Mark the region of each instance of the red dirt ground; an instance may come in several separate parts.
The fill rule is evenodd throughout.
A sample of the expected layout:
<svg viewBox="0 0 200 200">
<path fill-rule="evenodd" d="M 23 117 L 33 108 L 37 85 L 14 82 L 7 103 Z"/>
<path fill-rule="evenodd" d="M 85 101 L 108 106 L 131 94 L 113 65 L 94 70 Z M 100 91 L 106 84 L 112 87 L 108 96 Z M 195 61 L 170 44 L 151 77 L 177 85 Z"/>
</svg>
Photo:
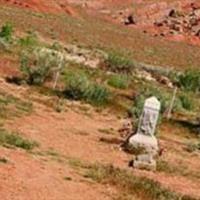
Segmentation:
<svg viewBox="0 0 200 200">
<path fill-rule="evenodd" d="M 27 198 L 31 200 L 91 200 L 95 199 L 102 200 L 112 200 L 116 193 L 115 189 L 107 185 L 101 185 L 87 180 L 75 169 L 58 158 L 53 159 L 47 155 L 39 155 L 45 152 L 52 150 L 65 157 L 80 160 L 87 163 L 92 163 L 99 162 L 105 164 L 112 164 L 115 166 L 129 170 L 136 175 L 148 177 L 159 182 L 164 186 L 182 194 L 194 195 L 200 198 L 200 183 L 198 179 L 178 174 L 168 174 L 164 172 L 147 172 L 130 169 L 126 166 L 131 156 L 120 150 L 119 144 L 113 142 L 121 139 L 117 131 L 120 125 L 119 119 L 114 115 L 108 112 L 102 113 L 97 113 L 91 107 L 88 113 L 83 109 L 79 109 L 84 105 L 74 102 L 66 102 L 66 111 L 59 113 L 46 105 L 49 99 L 55 103 L 50 97 L 46 97 L 30 90 L 31 88 L 12 85 L 7 83 L 1 77 L 0 82 L 0 90 L 24 100 L 33 101 L 33 113 L 27 116 L 5 121 L 5 128 L 10 130 L 17 131 L 25 137 L 37 141 L 41 145 L 33 154 L 17 149 L 8 149 L 0 146 L 0 155 L 10 161 L 6 164 L 0 164 L 0 195 L 5 200 L 26 200 Z M 178 160 L 187 165 L 189 170 L 197 173 L 200 167 L 199 158 L 183 152 L 182 138 L 178 138 L 177 133 L 180 129 L 177 130 L 173 127 L 161 127 L 161 132 L 165 135 L 161 139 L 161 144 L 167 150 L 163 157 L 170 163 L 177 164 L 179 168 Z M 67 5 L 66 9 L 55 1 L 35 0 L 19 1 L 21 0 L 9 1 L 0 0 L 0 4 L 14 5 L 37 11 L 54 13 L 65 12 L 76 15 L 76 11 Z M 1 76 L 16 75 L 15 61 L 5 58 L 0 59 L 0 72 Z M 110 8 L 114 3 L 120 6 L 124 5 L 124 1 L 128 5 L 130 1 L 115 0 L 111 1 L 105 1 Z M 95 8 L 101 8 L 105 0 L 92 2 Z M 113 129 L 115 134 L 107 134 L 100 131 L 104 129 Z M 103 138 L 111 143 L 99 141 Z M 65 180 L 64 177 L 69 177 L 73 180 Z M 147 1 L 138 1 L 142 3 Z"/>
<path fill-rule="evenodd" d="M 51 13 L 57 14 L 60 13 L 67 13 L 73 16 L 76 16 L 77 14 L 74 9 L 69 6 L 65 0 L 58 1 L 52 0 L 47 0 L 49 1 L 43 0 L 0 0 L 0 4 L 5 4 L 17 6 L 23 8 L 31 9 L 35 11 Z"/>
<path fill-rule="evenodd" d="M 193 0 L 182 0 L 184 1 L 176 0 L 155 1 L 139 0 L 141 1 L 120 0 L 107 0 L 109 1 L 101 0 L 98 1 L 94 0 L 90 0 L 80 1 L 68 0 L 72 4 L 80 5 L 86 10 L 90 12 L 87 12 L 94 17 L 100 14 L 105 19 L 112 23 L 118 23 L 122 24 L 123 20 L 130 14 L 134 14 L 134 15 L 139 23 L 135 25 L 130 25 L 129 28 L 135 28 L 145 32 L 156 37 L 160 35 L 166 39 L 173 41 L 181 42 L 185 42 L 189 44 L 196 45 L 200 45 L 200 38 L 191 34 L 182 33 L 177 35 L 173 35 L 168 34 L 164 36 L 163 35 L 166 31 L 159 27 L 154 26 L 154 22 L 163 18 L 168 13 L 170 9 L 181 9 L 184 11 L 190 11 L 192 7 L 200 8 L 199 1 Z M 103 14 L 105 10 L 105 14 Z"/>
<path fill-rule="evenodd" d="M 186 0 L 182 1 L 178 0 L 167 0 L 162 2 L 141 0 L 140 1 L 122 0 L 76 0 L 23 0 L 0 0 L 0 4 L 12 5 L 23 8 L 31 9 L 35 11 L 41 12 L 58 14 L 61 13 L 66 13 L 76 17 L 79 16 L 77 11 L 78 10 L 74 8 L 73 4 L 83 7 L 84 10 L 88 11 L 88 14 L 91 14 L 91 18 L 101 14 L 104 18 L 112 23 L 121 23 L 124 17 L 133 12 L 133 7 L 135 10 L 135 14 L 140 22 L 138 25 L 134 26 L 134 28 L 144 31 L 152 35 L 159 35 L 163 33 L 161 29 L 153 25 L 153 21 L 160 18 L 164 13 L 168 12 L 170 8 L 177 8 L 181 7 L 185 10 L 189 10 L 192 2 L 197 2 L 195 5 L 199 3 L 198 1 L 190 0 Z M 194 45 L 200 45 L 200 38 L 195 36 L 184 34 L 178 35 L 168 35 L 164 36 L 166 39 L 174 41 L 183 42 Z M 112 19 L 112 14 L 108 15 L 104 15 L 100 12 L 103 10 L 109 10 L 116 11 L 118 14 L 124 10 L 124 14 L 123 14 L 116 19 Z"/>
<path fill-rule="evenodd" d="M 75 170 L 65 163 L 50 159 L 48 156 L 40 156 L 40 153 L 52 150 L 68 158 L 74 158 L 82 161 L 86 163 L 94 163 L 113 164 L 118 167 L 128 169 L 127 164 L 132 157 L 119 149 L 119 144 L 115 143 L 107 143 L 99 141 L 102 137 L 107 139 L 107 141 L 120 140 L 117 131 L 120 125 L 119 119 L 114 115 L 106 113 L 97 113 L 91 108 L 87 115 L 84 110 L 80 111 L 81 104 L 73 102 L 66 102 L 67 110 L 61 113 L 57 113 L 51 108 L 45 106 L 47 99 L 43 96 L 39 96 L 34 92 L 30 93 L 28 88 L 18 88 L 2 81 L 0 89 L 18 97 L 28 100 L 39 98 L 41 103 L 33 102 L 34 110 L 31 115 L 6 121 L 5 126 L 8 130 L 16 131 L 28 138 L 39 142 L 40 146 L 36 154 L 30 154 L 20 150 L 6 149 L 0 146 L 0 155 L 8 159 L 9 163 L 1 166 L 0 175 L 0 194 L 7 200 L 26 200 L 28 195 L 30 200 L 42 199 L 47 200 L 51 199 L 53 200 L 57 199 L 61 200 L 68 199 L 73 200 L 86 199 L 91 200 L 98 196 L 98 199 L 112 199 L 112 195 L 116 192 L 114 189 L 109 187 L 90 183 Z M 130 171 L 139 176 L 145 176 L 160 182 L 163 186 L 180 193 L 200 197 L 200 192 L 199 190 L 200 184 L 197 179 L 193 179 L 183 176 L 171 174 L 167 174 L 163 172 L 147 172 L 130 169 Z M 183 159 L 181 154 L 175 155 L 173 151 L 182 152 L 181 145 L 174 145 L 179 138 L 168 140 L 170 136 L 166 135 L 166 139 L 162 139 L 161 144 L 167 147 L 167 154 L 174 163 L 179 159 Z M 116 134 L 107 134 L 99 131 L 101 129 L 109 129 L 112 128 Z M 198 157 L 192 157 L 190 163 L 197 162 L 195 167 L 199 168 Z M 67 181 L 63 179 L 67 176 L 72 178 L 72 181 Z M 194 169 L 188 164 L 190 170 Z"/>
</svg>

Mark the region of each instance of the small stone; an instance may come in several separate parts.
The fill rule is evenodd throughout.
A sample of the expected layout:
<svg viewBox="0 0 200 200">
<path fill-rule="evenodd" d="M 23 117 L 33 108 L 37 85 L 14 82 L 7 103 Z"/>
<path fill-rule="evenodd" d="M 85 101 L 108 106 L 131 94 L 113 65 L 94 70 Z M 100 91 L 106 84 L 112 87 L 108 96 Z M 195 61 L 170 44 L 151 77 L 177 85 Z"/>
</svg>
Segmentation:
<svg viewBox="0 0 200 200">
<path fill-rule="evenodd" d="M 198 20 L 195 18 L 191 18 L 189 22 L 191 25 L 191 26 L 195 26 L 198 25 Z"/>
<path fill-rule="evenodd" d="M 125 22 L 124 20 L 125 25 L 129 25 L 134 24 L 135 26 L 136 22 L 133 16 L 134 15 L 129 15 L 125 20 Z"/>
<path fill-rule="evenodd" d="M 177 17 L 177 14 L 175 10 L 173 8 L 171 11 L 170 9 L 168 16 L 171 17 L 175 17 L 173 18 Z"/>
</svg>

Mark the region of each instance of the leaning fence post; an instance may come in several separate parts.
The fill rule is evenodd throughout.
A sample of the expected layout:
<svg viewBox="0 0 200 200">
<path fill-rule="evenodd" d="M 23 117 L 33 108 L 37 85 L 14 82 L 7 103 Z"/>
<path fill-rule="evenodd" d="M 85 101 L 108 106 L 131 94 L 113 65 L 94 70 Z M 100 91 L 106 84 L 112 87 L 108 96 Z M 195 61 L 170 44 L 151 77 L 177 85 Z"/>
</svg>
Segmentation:
<svg viewBox="0 0 200 200">
<path fill-rule="evenodd" d="M 177 91 L 177 87 L 175 87 L 173 94 L 173 96 L 169 107 L 167 115 L 167 119 L 170 119 L 171 117 L 172 112 L 174 105 L 176 97 Z"/>
<path fill-rule="evenodd" d="M 54 82 L 53 86 L 53 90 L 55 90 L 59 79 L 60 74 L 60 70 L 61 70 L 64 58 L 64 55 L 62 55 L 58 68 L 56 73 Z"/>
</svg>

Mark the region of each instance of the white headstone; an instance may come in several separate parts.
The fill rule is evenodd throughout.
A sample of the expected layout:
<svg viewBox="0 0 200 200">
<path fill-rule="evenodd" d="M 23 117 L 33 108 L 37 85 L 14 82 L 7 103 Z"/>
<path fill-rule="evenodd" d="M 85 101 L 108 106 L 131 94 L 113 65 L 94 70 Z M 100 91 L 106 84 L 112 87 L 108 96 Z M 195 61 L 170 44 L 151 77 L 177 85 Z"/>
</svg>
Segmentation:
<svg viewBox="0 0 200 200">
<path fill-rule="evenodd" d="M 161 107 L 160 103 L 157 99 L 156 97 L 149 97 L 145 102 L 143 112 L 141 116 L 139 124 L 137 133 L 149 136 L 154 136 L 155 131 L 159 115 L 160 107 Z"/>
<path fill-rule="evenodd" d="M 137 158 L 134 163 L 134 166 L 139 168 L 139 166 L 143 166 L 141 167 L 147 166 L 148 169 L 150 165 L 152 167 L 150 168 L 155 168 L 156 164 L 156 163 L 153 159 L 149 166 L 149 162 L 145 162 L 142 158 L 145 156 L 146 157 L 152 157 L 152 158 L 157 154 L 158 150 L 158 143 L 156 137 L 154 136 L 160 111 L 161 105 L 157 98 L 155 97 L 151 97 L 147 99 L 146 99 L 141 117 L 139 123 L 137 133 L 131 137 L 130 136 L 129 142 L 129 146 L 137 151 L 137 149 L 141 150 L 137 152 L 140 152 L 138 153 L 137 154 Z"/>
</svg>

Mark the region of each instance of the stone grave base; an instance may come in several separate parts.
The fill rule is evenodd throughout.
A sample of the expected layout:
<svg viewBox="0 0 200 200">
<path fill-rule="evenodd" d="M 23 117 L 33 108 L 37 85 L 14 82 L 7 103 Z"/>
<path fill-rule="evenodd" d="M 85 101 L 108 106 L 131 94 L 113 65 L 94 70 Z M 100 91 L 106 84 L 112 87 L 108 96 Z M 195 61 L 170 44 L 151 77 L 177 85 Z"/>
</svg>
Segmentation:
<svg viewBox="0 0 200 200">
<path fill-rule="evenodd" d="M 134 168 L 147 170 L 154 171 L 156 170 L 156 162 L 150 154 L 144 154 L 142 155 L 136 156 L 136 158 L 133 162 L 133 166 Z"/>
<path fill-rule="evenodd" d="M 133 161 L 133 167 L 135 168 L 148 170 L 155 171 L 156 169 L 156 160 L 155 160 L 158 153 L 159 148 L 158 147 L 158 143 L 156 137 L 152 136 L 150 136 L 139 134 L 135 134 L 137 135 L 133 135 L 129 140 L 129 145 L 128 143 L 129 149 L 136 157 Z"/>
<path fill-rule="evenodd" d="M 131 148 L 133 149 L 133 153 L 140 154 L 152 154 L 153 156 L 157 155 L 158 151 L 158 143 L 156 137 L 152 136 L 150 136 L 139 134 L 135 134 L 137 135 L 133 135 L 129 140 L 129 144 L 128 145 L 131 150 Z M 135 153 L 134 151 L 135 149 Z"/>
</svg>

